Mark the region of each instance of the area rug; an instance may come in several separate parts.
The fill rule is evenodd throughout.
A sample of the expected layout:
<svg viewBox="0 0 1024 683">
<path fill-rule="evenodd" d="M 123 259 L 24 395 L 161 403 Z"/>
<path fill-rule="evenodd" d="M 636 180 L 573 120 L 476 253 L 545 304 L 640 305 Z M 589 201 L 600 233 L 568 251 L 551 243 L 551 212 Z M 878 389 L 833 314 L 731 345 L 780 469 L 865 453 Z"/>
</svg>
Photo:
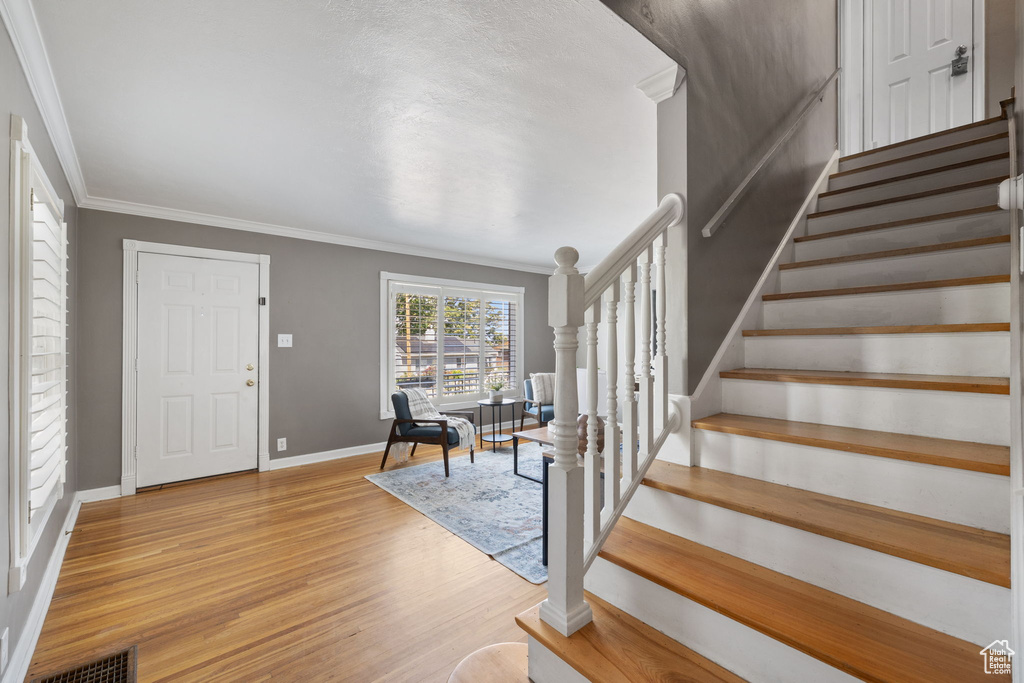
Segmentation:
<svg viewBox="0 0 1024 683">
<path fill-rule="evenodd" d="M 476 451 L 476 463 L 470 463 L 468 455 L 450 458 L 450 477 L 444 478 L 443 462 L 439 460 L 424 464 L 367 475 L 366 479 L 412 507 L 532 583 L 539 584 L 547 580 L 547 571 L 542 562 L 542 485 L 513 474 L 512 447 L 506 446 L 493 453 L 490 449 Z M 519 446 L 519 472 L 541 479 L 542 471 L 542 447 L 537 443 L 522 441 Z"/>
</svg>

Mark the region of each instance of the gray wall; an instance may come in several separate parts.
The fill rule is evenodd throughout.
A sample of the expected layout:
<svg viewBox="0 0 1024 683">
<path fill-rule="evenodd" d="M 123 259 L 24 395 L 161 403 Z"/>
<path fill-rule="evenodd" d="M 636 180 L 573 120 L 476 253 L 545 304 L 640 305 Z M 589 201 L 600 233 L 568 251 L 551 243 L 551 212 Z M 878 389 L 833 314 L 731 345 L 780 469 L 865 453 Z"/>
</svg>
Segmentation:
<svg viewBox="0 0 1024 683">
<path fill-rule="evenodd" d="M 998 116 L 1001 112 L 999 102 L 1010 97 L 1011 88 L 1014 84 L 1014 69 L 1016 44 L 1015 33 L 1015 19 L 1014 0 L 985 0 L 985 71 L 986 112 L 989 117 Z"/>
<path fill-rule="evenodd" d="M 0 129 L 5 130 L 2 161 L 0 165 L 0 216 L 7 228 L 0 242 L 0 320 L 5 321 L 0 343 L 4 360 L 0 365 L 0 381 L 3 385 L 3 400 L 9 409 L 10 378 L 8 372 L 9 341 L 6 326 L 9 316 L 9 282 L 10 196 L 9 135 L 11 114 L 19 115 L 27 121 L 30 141 L 51 182 L 64 201 L 69 238 L 69 293 L 70 301 L 69 334 L 69 428 L 67 482 L 64 497 L 53 512 L 29 566 L 26 583 L 20 591 L 7 595 L 10 560 L 9 513 L 9 426 L 7 418 L 0 419 L 0 439 L 5 457 L 0 472 L 0 512 L 4 521 L 0 525 L 4 538 L 0 545 L 0 628 L 10 626 L 10 645 L 12 653 L 22 635 L 32 602 L 36 597 L 47 561 L 58 539 L 74 493 L 77 489 L 76 426 L 75 408 L 77 357 L 75 345 L 77 322 L 75 302 L 77 287 L 76 251 L 77 247 L 76 209 L 73 197 L 29 89 L 12 44 L 6 31 L 0 29 Z"/>
<path fill-rule="evenodd" d="M 688 264 L 687 284 L 688 392 L 695 388 L 807 192 L 837 145 L 835 86 L 829 88 L 824 106 L 819 106 L 718 233 L 705 240 L 699 231 L 784 129 L 794 112 L 837 66 L 837 3 L 820 0 L 778 0 L 771 2 L 735 0 L 601 0 L 687 69 L 687 147 L 676 152 L 687 154 Z M 660 183 L 660 193 L 684 189 Z M 659 129 L 666 121 L 659 110 Z"/>
<path fill-rule="evenodd" d="M 272 341 L 278 333 L 293 333 L 294 348 L 280 350 L 272 342 L 270 357 L 270 429 L 272 458 L 293 456 L 385 441 L 390 423 L 379 419 L 380 298 L 380 271 L 525 287 L 525 358 L 526 372 L 553 371 L 552 333 L 547 324 L 547 276 L 177 222 L 83 209 L 79 216 L 81 236 L 80 355 L 81 418 L 80 448 L 82 464 L 81 489 L 111 486 L 120 482 L 122 285 L 122 242 L 124 238 L 270 255 L 270 329 Z M 288 437 L 288 451 L 278 454 L 273 444 L 280 437 Z"/>
</svg>

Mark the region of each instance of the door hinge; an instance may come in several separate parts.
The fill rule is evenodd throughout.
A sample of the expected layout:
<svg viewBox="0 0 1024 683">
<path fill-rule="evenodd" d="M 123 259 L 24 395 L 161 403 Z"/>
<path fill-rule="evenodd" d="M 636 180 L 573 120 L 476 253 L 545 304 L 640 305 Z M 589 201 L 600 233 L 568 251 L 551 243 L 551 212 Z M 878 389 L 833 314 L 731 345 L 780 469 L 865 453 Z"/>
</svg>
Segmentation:
<svg viewBox="0 0 1024 683">
<path fill-rule="evenodd" d="M 139 369 L 139 365 L 138 360 L 139 359 L 135 358 L 134 365 L 135 372 L 137 373 Z"/>
<path fill-rule="evenodd" d="M 259 305 L 261 306 L 265 306 L 266 304 L 266 297 L 259 297 Z"/>
</svg>

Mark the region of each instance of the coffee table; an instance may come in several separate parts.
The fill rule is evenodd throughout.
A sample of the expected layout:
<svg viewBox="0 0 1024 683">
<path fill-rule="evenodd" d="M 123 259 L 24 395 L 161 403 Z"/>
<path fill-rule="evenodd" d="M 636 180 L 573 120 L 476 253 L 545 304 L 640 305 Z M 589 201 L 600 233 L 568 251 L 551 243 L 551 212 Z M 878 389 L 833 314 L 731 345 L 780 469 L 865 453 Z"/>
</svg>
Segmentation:
<svg viewBox="0 0 1024 683">
<path fill-rule="evenodd" d="M 518 472 L 518 445 L 520 438 L 539 443 L 543 446 L 553 446 L 553 436 L 549 432 L 548 427 L 542 427 L 512 433 L 514 464 L 513 473 L 523 478 L 542 484 L 542 564 L 547 567 L 548 559 L 547 554 L 548 526 L 548 506 L 547 493 L 548 467 L 553 462 L 552 458 L 545 454 L 542 458 L 543 463 L 542 478 L 537 479 Z"/>
<path fill-rule="evenodd" d="M 513 473 L 517 476 L 539 483 L 544 483 L 542 479 L 538 479 L 518 472 L 518 446 L 520 438 L 536 442 L 544 446 L 553 446 L 553 435 L 549 433 L 549 429 L 546 425 L 545 427 L 536 428 L 512 433 L 513 451 L 514 460 L 513 469 Z"/>
</svg>

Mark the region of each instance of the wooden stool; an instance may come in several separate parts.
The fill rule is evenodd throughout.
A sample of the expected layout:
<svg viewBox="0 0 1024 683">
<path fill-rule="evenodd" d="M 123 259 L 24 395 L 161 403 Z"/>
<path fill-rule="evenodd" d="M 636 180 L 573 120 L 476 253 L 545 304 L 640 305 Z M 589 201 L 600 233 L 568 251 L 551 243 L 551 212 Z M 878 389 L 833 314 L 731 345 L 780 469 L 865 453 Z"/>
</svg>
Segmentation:
<svg viewBox="0 0 1024 683">
<path fill-rule="evenodd" d="M 490 683 L 524 683 L 528 681 L 528 645 L 524 643 L 507 642 L 492 645 L 479 649 L 462 660 L 448 679 L 448 683 L 479 683 L 484 680 Z"/>
</svg>

